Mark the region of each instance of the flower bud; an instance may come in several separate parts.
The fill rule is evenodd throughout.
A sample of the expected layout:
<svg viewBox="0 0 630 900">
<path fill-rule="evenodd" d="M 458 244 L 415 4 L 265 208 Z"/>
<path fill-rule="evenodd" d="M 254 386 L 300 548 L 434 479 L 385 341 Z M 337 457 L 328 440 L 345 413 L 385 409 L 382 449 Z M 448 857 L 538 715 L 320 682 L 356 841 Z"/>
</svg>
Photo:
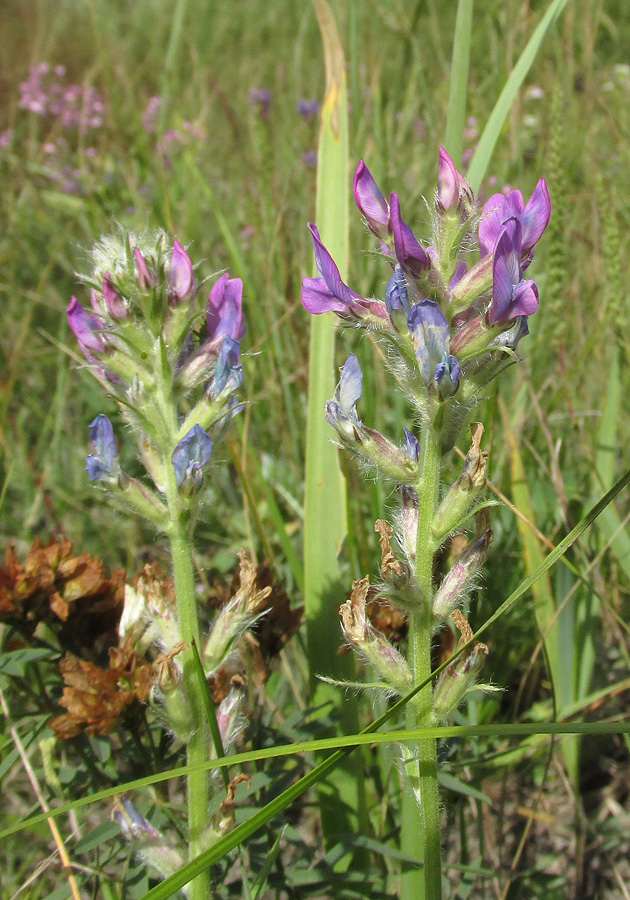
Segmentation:
<svg viewBox="0 0 630 900">
<path fill-rule="evenodd" d="M 453 484 L 440 504 L 432 522 L 432 532 L 437 545 L 441 544 L 451 531 L 459 525 L 466 514 L 472 502 L 485 485 L 486 475 L 487 452 L 481 451 L 480 446 L 484 429 L 482 423 L 471 423 L 472 442 L 464 464 L 464 468 L 457 481 Z"/>
<path fill-rule="evenodd" d="M 401 695 L 409 691 L 413 682 L 411 670 L 402 656 L 389 642 L 382 633 L 373 627 L 366 613 L 366 604 L 369 587 L 369 576 L 354 582 L 350 599 L 340 607 L 343 634 L 378 672 L 385 682 Z"/>
<path fill-rule="evenodd" d="M 193 492 L 199 488 L 203 480 L 203 467 L 209 459 L 212 451 L 212 441 L 207 433 L 196 423 L 177 444 L 171 456 L 171 460 L 175 473 L 175 477 L 178 488 L 182 489 L 185 485 Z"/>
<path fill-rule="evenodd" d="M 177 305 L 185 300 L 191 298 L 193 293 L 193 271 L 192 264 L 188 255 L 179 242 L 175 239 L 171 256 L 169 276 L 170 286 L 170 300 L 173 305 Z"/>
<path fill-rule="evenodd" d="M 89 441 L 94 452 L 87 456 L 85 468 L 91 481 L 99 480 L 118 485 L 120 470 L 116 445 L 112 425 L 106 415 L 100 413 L 89 425 Z"/>
<path fill-rule="evenodd" d="M 102 285 L 102 292 L 105 303 L 110 316 L 114 319 L 125 319 L 127 316 L 127 308 L 122 296 L 114 286 L 110 278 L 109 272 L 106 270 Z"/>
<path fill-rule="evenodd" d="M 207 674 L 214 672 L 222 665 L 233 650 L 238 640 L 247 629 L 251 627 L 261 614 L 261 606 L 271 592 L 271 586 L 259 591 L 256 581 L 256 568 L 246 556 L 244 551 L 240 551 L 240 587 L 231 600 L 223 607 L 214 623 L 210 634 L 203 651 L 204 668 Z"/>
<path fill-rule="evenodd" d="M 493 536 L 489 523 L 488 509 L 485 507 L 477 513 L 477 534 L 460 555 L 444 578 L 432 601 L 432 609 L 433 615 L 440 619 L 446 618 L 464 598 L 471 586 L 484 561 L 487 549 Z"/>
<path fill-rule="evenodd" d="M 468 692 L 474 688 L 476 680 L 488 654 L 488 649 L 486 645 L 480 642 L 475 642 L 469 649 L 465 651 L 442 672 L 435 687 L 433 697 L 433 709 L 435 716 L 439 719 L 444 719 L 458 707 Z"/>
<path fill-rule="evenodd" d="M 166 840 L 137 810 L 128 797 L 123 795 L 115 800 L 115 805 L 112 817 L 120 827 L 125 838 L 137 846 L 140 854 L 146 862 L 159 872 L 162 877 L 166 878 L 175 873 L 184 863 L 184 855 L 168 844 Z"/>
</svg>

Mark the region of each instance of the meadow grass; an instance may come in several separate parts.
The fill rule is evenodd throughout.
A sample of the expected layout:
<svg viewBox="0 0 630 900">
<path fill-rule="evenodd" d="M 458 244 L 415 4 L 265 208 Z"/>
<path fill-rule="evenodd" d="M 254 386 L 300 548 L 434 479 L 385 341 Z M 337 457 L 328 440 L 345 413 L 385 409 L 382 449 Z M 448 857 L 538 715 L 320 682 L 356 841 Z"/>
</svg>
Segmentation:
<svg viewBox="0 0 630 900">
<path fill-rule="evenodd" d="M 299 300 L 301 279 L 313 270 L 307 223 L 315 214 L 318 118 L 297 113 L 299 99 L 324 98 L 324 67 L 317 22 L 311 5 L 294 3 L 137 3 L 16 1 L 5 4 L 0 117 L 2 188 L 0 307 L 3 391 L 0 403 L 2 545 L 13 542 L 21 558 L 34 538 L 65 534 L 75 545 L 135 575 L 147 560 L 167 561 L 167 549 L 146 525 L 116 513 L 90 488 L 84 470 L 88 422 L 103 411 L 116 421 L 116 404 L 102 400 L 69 334 L 64 311 L 94 239 L 117 223 L 131 229 L 164 227 L 203 261 L 200 278 L 225 270 L 243 279 L 248 331 L 243 343 L 246 409 L 224 446 L 195 535 L 195 563 L 203 585 L 228 577 L 242 545 L 281 574 L 294 607 L 301 604 L 309 323 Z M 531 267 L 542 297 L 521 361 L 482 402 L 478 417 L 486 424 L 492 488 L 519 506 L 522 520 L 505 504 L 492 509 L 494 543 L 486 564 L 485 589 L 471 605 L 472 624 L 481 624 L 628 466 L 628 287 L 630 76 L 624 49 L 630 39 L 630 14 L 623 3 L 574 0 L 554 25 L 511 109 L 480 189 L 487 195 L 511 183 L 528 195 L 542 174 L 549 182 L 553 219 Z M 506 734 L 442 740 L 443 847 L 452 897 L 621 897 L 630 879 L 627 861 L 628 736 L 510 740 Z M 486 639 L 492 649 L 485 678 L 505 691 L 475 696 L 455 717 L 458 724 L 533 723 L 574 716 L 605 721 L 623 717 L 629 668 L 627 498 L 623 494 L 569 552 L 573 570 L 556 566 Z M 364 157 L 382 187 L 396 189 L 422 225 L 434 187 L 438 146 L 445 138 L 455 3 L 349 2 L 332 4 L 348 62 L 350 161 Z M 394 749 L 381 744 L 363 756 L 371 830 L 321 845 L 311 802 L 296 807 L 247 843 L 249 888 L 224 860 L 216 878 L 233 871 L 224 896 L 396 897 L 400 875 L 400 784 Z M 29 735 L 32 762 L 49 798 L 59 801 L 178 765 L 182 760 L 163 738 L 152 746 L 120 734 L 114 756 L 105 738 L 86 739 L 76 748 L 36 746 L 60 694 L 60 682 L 41 662 L 4 673 L 3 688 L 18 732 Z M 463 158 L 468 161 L 492 107 L 547 4 L 492 0 L 473 9 Z M 305 637 L 292 639 L 251 728 L 252 747 L 262 747 L 320 736 L 338 725 L 342 702 L 311 710 Z M 154 881 L 125 850 L 105 805 L 64 823 L 67 846 L 88 897 L 140 898 Z M 81 133 L 19 107 L 19 85 L 37 62 L 66 66 L 65 81 L 95 87 L 105 99 L 103 125 Z M 388 486 L 342 461 L 348 489 L 348 536 L 338 564 L 344 584 L 377 570 L 378 547 L 372 524 L 391 503 Z M 1 888 L 11 898 L 42 863 L 41 874 L 19 896 L 32 898 L 63 897 L 69 888 L 57 864 L 46 866 L 50 832 L 42 822 L 25 847 L 22 835 L 6 836 Z M 365 420 L 386 433 L 399 434 L 406 410 L 391 396 L 374 345 L 349 333 L 338 351 L 339 365 L 351 347 L 364 365 Z M 0 766 L 6 822 L 38 810 L 8 729 L 4 729 Z M 364 296 L 383 296 L 384 272 L 367 252 L 359 216 L 350 216 L 348 284 Z M 303 771 L 304 761 L 256 763 L 251 787 L 238 795 L 257 808 Z M 140 805 L 156 827 L 176 829 L 183 798 L 176 787 L 145 794 Z M 141 119 L 152 95 L 164 98 L 156 131 L 144 130 Z M 369 854 L 369 879 L 347 862 L 358 849 Z M 184 13 L 180 40 L 171 43 L 177 11 Z M 375 713 L 366 702 L 359 707 L 362 727 Z M 251 90 L 269 90 L 268 111 Z M 305 865 L 305 842 L 317 865 Z"/>
</svg>

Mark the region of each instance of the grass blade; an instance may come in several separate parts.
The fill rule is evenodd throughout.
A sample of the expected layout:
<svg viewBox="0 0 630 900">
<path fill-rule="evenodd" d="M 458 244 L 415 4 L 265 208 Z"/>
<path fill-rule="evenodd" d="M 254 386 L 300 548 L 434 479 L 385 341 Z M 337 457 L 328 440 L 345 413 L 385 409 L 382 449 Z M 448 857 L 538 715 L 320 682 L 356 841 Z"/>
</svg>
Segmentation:
<svg viewBox="0 0 630 900">
<path fill-rule="evenodd" d="M 509 77 L 494 107 L 482 134 L 467 173 L 467 179 L 474 191 L 478 191 L 503 126 L 518 91 L 527 75 L 548 32 L 567 4 L 568 0 L 553 0 L 531 37 Z"/>
<path fill-rule="evenodd" d="M 472 26 L 473 0 L 459 0 L 455 29 L 450 77 L 450 82 L 446 132 L 444 140 L 444 145 L 457 168 L 461 168 L 463 145 L 463 132 L 465 117 Z"/>
</svg>

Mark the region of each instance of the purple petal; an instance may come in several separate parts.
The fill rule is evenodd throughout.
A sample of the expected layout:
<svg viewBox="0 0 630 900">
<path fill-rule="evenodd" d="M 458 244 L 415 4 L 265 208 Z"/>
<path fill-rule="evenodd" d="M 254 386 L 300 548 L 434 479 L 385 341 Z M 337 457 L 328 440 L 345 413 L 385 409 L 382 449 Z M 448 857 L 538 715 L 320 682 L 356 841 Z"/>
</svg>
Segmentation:
<svg viewBox="0 0 630 900">
<path fill-rule="evenodd" d="M 440 204 L 445 211 L 449 211 L 452 207 L 457 205 L 459 198 L 459 180 L 457 171 L 450 156 L 441 145 L 439 151 L 438 174 L 438 200 Z"/>
<path fill-rule="evenodd" d="M 356 355 L 350 353 L 341 370 L 341 375 L 338 387 L 338 392 L 339 404 L 342 414 L 347 417 L 354 413 L 354 408 L 362 393 L 362 379 L 363 375 L 361 367 Z"/>
<path fill-rule="evenodd" d="M 467 265 L 465 261 L 461 261 L 456 267 L 449 281 L 449 290 L 451 291 L 467 272 Z"/>
<path fill-rule="evenodd" d="M 522 253 L 528 253 L 542 235 L 549 221 L 551 209 L 549 196 L 545 180 L 541 178 L 519 217 L 522 227 Z"/>
<path fill-rule="evenodd" d="M 113 477 L 118 473 L 117 450 L 112 425 L 106 415 L 100 413 L 89 425 L 89 441 L 94 452 L 86 458 L 86 468 L 90 480 L 101 480 L 109 477 Z"/>
<path fill-rule="evenodd" d="M 156 281 L 154 273 L 149 268 L 144 257 L 137 247 L 133 250 L 138 270 L 137 277 L 137 282 L 139 287 L 143 290 L 149 290 L 155 285 Z"/>
<path fill-rule="evenodd" d="M 401 266 L 415 276 L 419 276 L 430 267 L 430 259 L 426 252 L 417 240 L 411 229 L 401 218 L 399 200 L 395 193 L 390 193 L 390 213 L 391 223 L 394 239 L 395 254 Z"/>
<path fill-rule="evenodd" d="M 539 304 L 539 298 L 537 286 L 532 279 L 522 281 L 515 289 L 513 300 L 509 312 L 509 320 L 521 315 L 528 316 L 536 312 Z"/>
<path fill-rule="evenodd" d="M 192 293 L 193 285 L 193 271 L 192 264 L 188 255 L 179 242 L 175 239 L 171 256 L 169 277 L 172 295 L 174 302 L 181 302 Z"/>
<path fill-rule="evenodd" d="M 199 424 L 195 424 L 177 444 L 171 456 L 171 461 L 175 472 L 176 482 L 179 488 L 189 477 L 195 479 L 195 472 L 201 473 L 201 469 L 210 458 L 212 447 L 212 441 L 209 436 Z"/>
<path fill-rule="evenodd" d="M 307 312 L 314 314 L 319 314 L 327 312 L 348 313 L 348 305 L 332 296 L 323 278 L 315 278 L 307 277 L 302 281 L 301 301 L 303 306 Z"/>
<path fill-rule="evenodd" d="M 375 235 L 383 240 L 387 238 L 389 222 L 389 208 L 386 200 L 377 185 L 369 170 L 361 158 L 358 164 L 353 177 L 353 194 L 357 207 L 367 222 L 371 230 Z"/>
<path fill-rule="evenodd" d="M 228 273 L 224 273 L 215 283 L 212 287 L 209 295 L 206 314 L 206 323 L 209 336 L 214 338 L 226 335 L 236 340 L 240 340 L 245 333 L 246 328 L 242 308 L 242 280 L 238 278 L 230 279 Z"/>
<path fill-rule="evenodd" d="M 317 270 L 319 274 L 324 280 L 332 296 L 343 302 L 347 306 L 352 306 L 353 300 L 360 296 L 348 288 L 342 280 L 337 266 L 322 242 L 317 227 L 312 223 L 307 223 L 312 236 Z"/>
<path fill-rule="evenodd" d="M 482 257 L 493 251 L 499 238 L 504 223 L 511 217 L 519 217 L 523 209 L 523 200 L 520 190 L 515 190 L 506 195 L 498 193 L 491 196 L 484 206 L 482 212 L 482 218 L 480 222 L 478 231 L 480 251 Z"/>
<path fill-rule="evenodd" d="M 437 302 L 426 299 L 415 304 L 411 309 L 408 318 L 408 326 L 421 376 L 427 386 L 431 383 L 436 366 L 448 352 L 449 330 L 447 321 Z"/>
<path fill-rule="evenodd" d="M 73 295 L 66 311 L 69 325 L 75 335 L 84 354 L 89 362 L 93 361 L 92 353 L 102 354 L 105 350 L 105 342 L 102 335 L 98 333 L 102 328 L 102 324 L 97 317 L 87 312 Z"/>
<path fill-rule="evenodd" d="M 113 285 L 110 279 L 109 272 L 105 271 L 102 288 L 102 293 L 109 313 L 112 318 L 119 319 L 125 319 L 127 316 L 127 309 L 122 297 Z M 92 305 L 94 308 L 94 301 Z"/>
<path fill-rule="evenodd" d="M 210 398 L 215 399 L 228 386 L 231 391 L 237 390 L 242 383 L 242 368 L 239 363 L 240 357 L 240 347 L 239 342 L 226 334 L 222 342 L 209 391 Z"/>
<path fill-rule="evenodd" d="M 512 300 L 514 285 L 508 267 L 506 260 L 504 255 L 499 255 L 497 246 L 493 264 L 493 292 L 492 301 L 487 312 L 487 320 L 489 324 L 493 325 L 505 320 L 504 317 Z"/>
<path fill-rule="evenodd" d="M 420 454 L 420 446 L 419 442 L 413 433 L 405 427 L 403 429 L 404 433 L 404 437 L 402 445 L 402 449 L 405 453 L 408 456 L 415 462 L 417 462 Z"/>
</svg>

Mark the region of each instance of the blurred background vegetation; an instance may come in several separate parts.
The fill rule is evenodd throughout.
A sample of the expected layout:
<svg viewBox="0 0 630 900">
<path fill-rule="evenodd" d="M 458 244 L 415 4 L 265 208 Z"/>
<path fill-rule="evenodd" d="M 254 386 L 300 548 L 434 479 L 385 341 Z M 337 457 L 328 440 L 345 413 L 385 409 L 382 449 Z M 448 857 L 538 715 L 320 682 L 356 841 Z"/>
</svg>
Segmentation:
<svg viewBox="0 0 630 900">
<path fill-rule="evenodd" d="M 0 68 L 0 353 L 0 543 L 24 554 L 33 539 L 59 536 L 133 575 L 149 560 L 165 560 L 165 550 L 144 525 L 113 512 L 90 487 L 84 469 L 88 424 L 100 411 L 117 420 L 80 360 L 63 312 L 72 294 L 88 302 L 74 272 L 88 270 L 87 251 L 98 236 L 118 226 L 135 230 L 164 228 L 187 246 L 202 279 L 224 270 L 243 279 L 248 332 L 242 346 L 246 410 L 226 445 L 225 466 L 216 460 L 196 539 L 198 569 L 205 584 L 232 569 L 241 545 L 272 564 L 299 606 L 299 572 L 287 562 L 286 543 L 300 559 L 309 323 L 299 301 L 300 283 L 314 265 L 306 222 L 314 217 L 316 147 L 324 74 L 320 37 L 311 4 L 280 0 L 178 0 L 4 0 Z M 493 389 L 477 414 L 487 427 L 491 482 L 528 520 L 503 506 L 493 511 L 494 544 L 487 564 L 486 590 L 472 603 L 472 624 L 481 623 L 630 463 L 628 250 L 630 226 L 630 8 L 620 0 L 573 0 L 553 27 L 508 118 L 481 192 L 485 196 L 511 185 L 528 197 L 540 176 L 547 177 L 553 216 L 530 271 L 540 287 L 541 305 L 519 350 L 525 358 Z M 447 771 L 482 788 L 494 804 L 460 792 L 449 795 L 450 863 L 504 872 L 503 879 L 454 875 L 454 896 L 627 897 L 630 770 L 623 738 L 603 737 L 582 742 L 581 762 L 541 739 L 507 752 L 488 740 L 443 747 Z M 587 585 L 561 566 L 512 612 L 506 626 L 487 636 L 491 651 L 486 677 L 507 692 L 471 702 L 461 722 L 536 721 L 563 711 L 612 718 L 623 713 L 630 644 L 627 626 L 630 565 L 627 496 L 622 496 L 570 554 Z M 351 160 L 364 158 L 384 191 L 397 190 L 408 220 L 420 235 L 435 184 L 438 147 L 444 137 L 456 3 L 443 0 L 340 0 L 332 3 L 348 60 Z M 465 158 L 469 159 L 490 110 L 547 4 L 536 0 L 483 0 L 474 11 Z M 349 489 L 350 532 L 343 554 L 348 580 L 377 571 L 378 553 L 372 523 L 388 509 L 389 488 L 345 464 Z M 365 371 L 364 421 L 398 438 L 406 410 L 394 405 L 374 347 L 349 333 L 339 345 L 339 364 L 353 348 Z M 351 216 L 349 284 L 362 295 L 382 296 L 388 273 L 366 250 L 371 246 L 358 215 Z M 559 667 L 572 673 L 567 682 L 552 681 L 541 642 L 552 606 L 557 618 Z M 22 857 L 11 869 L 6 896 L 11 896 L 30 867 Z M 4 767 L 6 804 L 13 771 Z M 469 835 L 463 811 L 476 823 Z"/>
</svg>

